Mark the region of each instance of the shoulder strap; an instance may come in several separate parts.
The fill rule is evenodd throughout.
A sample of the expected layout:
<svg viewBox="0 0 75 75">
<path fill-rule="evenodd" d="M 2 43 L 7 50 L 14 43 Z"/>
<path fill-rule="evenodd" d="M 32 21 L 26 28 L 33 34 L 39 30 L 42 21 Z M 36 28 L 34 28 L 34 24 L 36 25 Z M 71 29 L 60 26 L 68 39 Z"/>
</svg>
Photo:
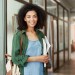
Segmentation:
<svg viewBox="0 0 75 75">
<path fill-rule="evenodd" d="M 21 32 L 20 43 L 20 55 L 22 55 L 22 34 Z"/>
</svg>

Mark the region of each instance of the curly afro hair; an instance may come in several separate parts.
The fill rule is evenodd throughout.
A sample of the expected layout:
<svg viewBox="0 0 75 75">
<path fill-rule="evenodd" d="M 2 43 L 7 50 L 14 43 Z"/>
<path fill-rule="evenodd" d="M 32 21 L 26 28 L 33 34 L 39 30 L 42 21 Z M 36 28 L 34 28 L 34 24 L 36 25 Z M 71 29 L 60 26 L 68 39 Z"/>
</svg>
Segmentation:
<svg viewBox="0 0 75 75">
<path fill-rule="evenodd" d="M 27 25 L 25 21 L 24 22 L 24 18 L 27 12 L 30 11 L 34 10 L 37 14 L 38 18 L 38 21 L 35 27 L 35 29 L 42 29 L 44 25 L 45 27 L 46 23 L 46 14 L 45 10 L 44 10 L 40 7 L 35 4 L 31 4 L 29 3 L 27 4 L 26 4 L 22 7 L 21 8 L 18 13 L 17 19 L 18 23 L 18 28 L 19 30 L 23 30 L 27 29 Z"/>
</svg>

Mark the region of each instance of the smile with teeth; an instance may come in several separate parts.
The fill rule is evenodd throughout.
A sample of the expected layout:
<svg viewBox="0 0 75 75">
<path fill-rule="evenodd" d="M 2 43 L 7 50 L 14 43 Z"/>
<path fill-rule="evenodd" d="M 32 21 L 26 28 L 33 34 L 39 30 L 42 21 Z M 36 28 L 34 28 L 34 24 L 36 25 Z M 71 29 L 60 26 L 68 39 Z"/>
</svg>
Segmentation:
<svg viewBox="0 0 75 75">
<path fill-rule="evenodd" d="M 36 23 L 34 22 L 30 22 L 32 25 Z"/>
</svg>

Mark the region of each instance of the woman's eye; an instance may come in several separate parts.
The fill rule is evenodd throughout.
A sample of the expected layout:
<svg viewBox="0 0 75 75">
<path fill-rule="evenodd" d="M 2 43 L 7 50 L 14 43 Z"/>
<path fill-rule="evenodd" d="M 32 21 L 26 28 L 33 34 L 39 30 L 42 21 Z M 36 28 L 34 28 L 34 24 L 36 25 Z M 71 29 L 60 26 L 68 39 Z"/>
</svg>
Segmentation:
<svg viewBox="0 0 75 75">
<path fill-rule="evenodd" d="M 27 18 L 29 18 L 34 17 L 32 18 L 37 18 L 37 16 L 35 15 L 31 16 L 27 16 Z"/>
<path fill-rule="evenodd" d="M 35 18 L 38 16 L 34 15 Z"/>
<path fill-rule="evenodd" d="M 29 16 L 26 18 L 31 18 Z"/>
</svg>

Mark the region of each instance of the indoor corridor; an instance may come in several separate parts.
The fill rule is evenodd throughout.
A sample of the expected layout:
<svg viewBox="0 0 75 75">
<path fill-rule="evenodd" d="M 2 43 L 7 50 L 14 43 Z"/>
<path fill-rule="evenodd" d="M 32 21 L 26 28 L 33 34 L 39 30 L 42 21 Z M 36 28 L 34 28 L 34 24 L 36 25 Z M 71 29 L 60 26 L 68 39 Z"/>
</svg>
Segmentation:
<svg viewBox="0 0 75 75">
<path fill-rule="evenodd" d="M 13 37 L 17 30 L 18 26 L 17 18 L 18 16 L 18 12 L 23 5 L 27 5 L 29 3 L 34 4 L 40 6 L 44 11 L 45 9 L 46 16 L 47 14 L 46 18 L 47 20 L 45 24 L 46 24 L 42 29 L 38 29 L 43 32 L 48 39 L 51 46 L 49 49 L 48 53 L 50 58 L 51 58 L 51 62 L 50 65 L 46 66 L 48 67 L 46 68 L 50 70 L 50 67 L 52 67 L 53 72 L 48 72 L 48 75 L 75 75 L 75 0 L 0 0 L 0 12 L 1 10 L 0 15 L 0 58 L 1 56 L 0 61 L 0 75 L 6 75 L 6 63 L 7 65 L 6 61 L 7 61 L 5 58 L 5 54 L 7 54 L 11 55 L 12 53 L 12 43 Z"/>
<path fill-rule="evenodd" d="M 70 62 L 64 63 L 66 64 L 54 73 L 49 74 L 51 73 L 47 74 L 50 75 L 75 75 L 75 52 L 74 52 L 72 53 L 71 54 L 71 60 L 68 61 Z"/>
</svg>

